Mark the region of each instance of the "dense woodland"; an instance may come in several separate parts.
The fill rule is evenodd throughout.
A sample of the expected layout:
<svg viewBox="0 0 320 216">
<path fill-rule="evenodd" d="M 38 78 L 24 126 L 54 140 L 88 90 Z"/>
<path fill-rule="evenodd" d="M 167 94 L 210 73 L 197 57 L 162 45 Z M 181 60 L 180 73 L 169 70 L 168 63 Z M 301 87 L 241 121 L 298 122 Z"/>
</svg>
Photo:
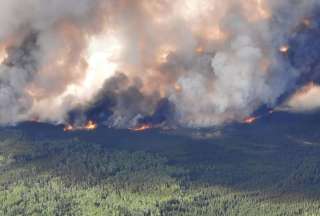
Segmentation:
<svg viewBox="0 0 320 216">
<path fill-rule="evenodd" d="M 179 215 L 238 216 L 277 215 L 285 216 L 302 215 L 311 216 L 320 214 L 320 138 L 309 118 L 307 127 L 303 132 L 300 125 L 292 123 L 290 127 L 269 121 L 267 127 L 263 124 L 251 126 L 228 127 L 223 129 L 166 131 L 152 130 L 137 133 L 125 130 L 115 130 L 101 127 L 94 131 L 83 131 L 64 133 L 62 128 L 41 124 L 27 124 L 17 127 L 0 129 L 0 215 L 12 216 L 25 215 L 76 215 L 130 215 L 134 216 L 151 215 Z M 270 126 L 277 127 L 272 130 Z"/>
</svg>

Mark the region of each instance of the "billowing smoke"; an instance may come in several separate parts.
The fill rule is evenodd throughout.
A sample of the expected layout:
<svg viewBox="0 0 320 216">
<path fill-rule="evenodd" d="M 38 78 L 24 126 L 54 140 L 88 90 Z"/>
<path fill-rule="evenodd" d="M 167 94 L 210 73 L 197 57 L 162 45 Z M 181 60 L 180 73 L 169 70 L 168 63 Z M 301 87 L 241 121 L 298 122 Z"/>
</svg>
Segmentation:
<svg viewBox="0 0 320 216">
<path fill-rule="evenodd" d="M 320 56 L 318 52 L 320 26 L 318 5 L 320 1 L 286 0 L 282 1 L 272 0 L 202 0 L 72 0 L 36 1 L 2 0 L 0 7 L 0 124 L 10 124 L 31 120 L 80 125 L 90 120 L 111 126 L 129 128 L 140 124 L 167 125 L 178 125 L 188 127 L 207 127 L 235 121 L 241 121 L 263 106 L 273 108 L 281 105 L 294 109 L 296 103 L 289 102 L 301 87 L 312 81 L 317 82 L 320 76 L 318 72 Z"/>
<path fill-rule="evenodd" d="M 303 112 L 318 111 L 320 108 L 320 102 L 319 98 L 320 94 L 320 86 L 317 85 L 313 83 L 311 83 L 307 85 L 300 89 L 294 94 L 286 101 L 285 106 L 280 107 L 280 109 L 296 112 Z"/>
</svg>

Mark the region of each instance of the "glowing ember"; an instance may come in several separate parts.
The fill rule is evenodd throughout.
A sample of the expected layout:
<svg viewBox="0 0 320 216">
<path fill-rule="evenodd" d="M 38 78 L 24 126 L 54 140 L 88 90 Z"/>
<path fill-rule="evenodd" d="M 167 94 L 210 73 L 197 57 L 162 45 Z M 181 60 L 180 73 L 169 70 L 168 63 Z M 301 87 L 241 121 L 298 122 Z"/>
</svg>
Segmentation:
<svg viewBox="0 0 320 216">
<path fill-rule="evenodd" d="M 283 53 L 287 53 L 289 50 L 289 46 L 288 45 L 284 45 L 280 47 L 279 50 L 279 51 Z"/>
<path fill-rule="evenodd" d="M 246 124 L 250 124 L 254 123 L 257 119 L 257 117 L 248 117 L 244 119 L 244 123 Z"/>
<path fill-rule="evenodd" d="M 138 127 L 132 128 L 130 130 L 138 132 L 143 131 L 150 129 L 152 129 L 152 125 L 148 124 L 144 124 L 140 125 L 136 126 Z"/>
<path fill-rule="evenodd" d="M 66 125 L 64 128 L 65 133 L 66 132 L 70 131 L 74 131 L 76 129 L 71 125 Z"/>
<path fill-rule="evenodd" d="M 257 121 L 258 120 L 266 117 L 273 114 L 273 113 L 277 111 L 273 109 L 271 111 L 270 109 L 267 113 L 257 116 L 252 116 L 248 117 L 243 120 L 243 123 L 247 124 L 251 124 Z"/>
<path fill-rule="evenodd" d="M 74 126 L 69 124 L 64 127 L 64 131 L 66 132 L 78 130 L 85 130 L 89 131 L 94 130 L 97 128 L 97 124 L 90 120 L 91 121 L 89 121 L 83 126 Z"/>
<path fill-rule="evenodd" d="M 97 127 L 97 123 L 96 125 L 93 121 L 90 121 L 85 125 L 84 129 L 89 130 L 95 130 Z"/>
</svg>

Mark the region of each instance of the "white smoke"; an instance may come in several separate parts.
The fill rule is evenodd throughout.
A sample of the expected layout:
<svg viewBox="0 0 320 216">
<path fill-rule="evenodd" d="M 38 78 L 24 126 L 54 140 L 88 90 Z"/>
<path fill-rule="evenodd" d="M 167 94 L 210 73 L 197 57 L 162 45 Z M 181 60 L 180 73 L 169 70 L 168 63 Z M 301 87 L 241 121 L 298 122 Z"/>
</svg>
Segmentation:
<svg viewBox="0 0 320 216">
<path fill-rule="evenodd" d="M 299 73 L 288 65 L 278 49 L 292 33 L 294 29 L 318 2 L 317 0 L 307 1 L 241 0 L 227 0 L 222 2 L 218 0 L 180 0 L 176 1 L 160 0 L 125 0 L 121 1 L 111 0 L 39 0 L 2 0 L 0 7 L 0 124 L 6 124 L 29 120 L 63 122 L 68 120 L 67 114 L 76 108 L 89 109 L 106 95 L 114 97 L 113 114 L 108 120 L 112 126 L 127 127 L 142 116 L 152 115 L 160 99 L 167 98 L 175 105 L 175 121 L 183 126 L 198 127 L 211 126 L 233 121 L 241 121 L 263 105 L 271 107 L 275 106 L 279 97 L 294 85 Z M 121 73 L 127 78 L 126 84 L 119 87 L 116 79 L 111 79 Z"/>
<path fill-rule="evenodd" d="M 305 86 L 301 89 L 300 89 L 287 100 L 283 105 L 279 107 L 279 110 L 281 110 L 293 112 L 309 112 L 316 111 L 320 109 L 320 86 L 312 83 Z"/>
</svg>

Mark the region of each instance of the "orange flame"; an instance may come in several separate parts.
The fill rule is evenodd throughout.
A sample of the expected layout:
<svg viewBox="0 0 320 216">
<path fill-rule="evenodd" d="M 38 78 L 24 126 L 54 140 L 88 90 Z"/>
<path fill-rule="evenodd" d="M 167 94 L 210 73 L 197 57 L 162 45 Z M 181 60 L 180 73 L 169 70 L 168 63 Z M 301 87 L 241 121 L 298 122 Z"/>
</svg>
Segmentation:
<svg viewBox="0 0 320 216">
<path fill-rule="evenodd" d="M 133 128 L 130 129 L 130 130 L 138 132 L 144 131 L 150 129 L 152 129 L 153 128 L 151 124 L 143 124 L 139 125 L 137 127 Z"/>
<path fill-rule="evenodd" d="M 244 123 L 246 124 L 250 124 L 254 123 L 257 119 L 257 117 L 251 117 L 253 116 L 249 117 L 248 117 L 244 119 Z"/>
<path fill-rule="evenodd" d="M 97 128 L 97 124 L 90 120 L 91 121 L 86 122 L 88 123 L 84 126 L 84 129 L 89 130 L 95 130 Z"/>
<path fill-rule="evenodd" d="M 270 115 L 271 115 L 277 111 L 273 109 L 270 110 L 266 113 L 259 116 L 250 116 L 244 119 L 243 122 L 245 124 L 252 124 L 258 120 L 266 117 Z"/>
<path fill-rule="evenodd" d="M 73 126 L 69 124 L 65 126 L 64 129 L 65 132 L 74 131 L 75 130 L 74 126 Z"/>
<path fill-rule="evenodd" d="M 97 129 L 98 125 L 92 121 L 91 120 L 89 121 L 83 126 L 76 126 L 69 124 L 64 127 L 64 131 L 66 132 L 78 130 L 84 130 L 91 131 Z"/>
</svg>

